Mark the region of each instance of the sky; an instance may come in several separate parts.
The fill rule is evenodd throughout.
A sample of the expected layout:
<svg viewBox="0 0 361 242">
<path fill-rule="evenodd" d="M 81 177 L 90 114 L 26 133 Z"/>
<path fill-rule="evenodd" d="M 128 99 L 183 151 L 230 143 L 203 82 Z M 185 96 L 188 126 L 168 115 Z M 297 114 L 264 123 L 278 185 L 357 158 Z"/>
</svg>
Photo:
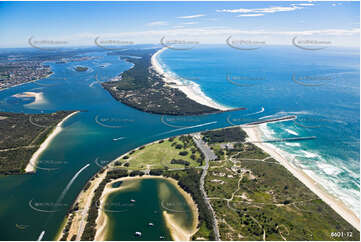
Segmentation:
<svg viewBox="0 0 361 242">
<path fill-rule="evenodd" d="M 158 44 L 162 37 L 171 40 L 197 41 L 204 44 L 223 43 L 229 37 L 247 40 L 262 40 L 270 44 L 289 44 L 293 37 L 303 38 L 326 39 L 332 41 L 333 45 L 348 46 L 359 46 L 360 32 L 360 9 L 359 2 L 323 2 L 309 1 L 277 2 L 270 1 L 266 2 L 50 2 L 0 2 L 0 47 L 29 47 L 29 37 L 33 41 L 59 41 L 68 46 L 94 45 L 94 39 L 130 42 L 137 44 L 148 43 Z"/>
</svg>

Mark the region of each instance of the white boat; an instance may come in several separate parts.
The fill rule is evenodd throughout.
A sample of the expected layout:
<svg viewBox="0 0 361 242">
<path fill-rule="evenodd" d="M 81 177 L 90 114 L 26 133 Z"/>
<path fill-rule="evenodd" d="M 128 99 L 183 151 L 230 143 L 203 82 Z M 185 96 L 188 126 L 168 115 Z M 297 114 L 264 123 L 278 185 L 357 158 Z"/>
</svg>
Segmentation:
<svg viewBox="0 0 361 242">
<path fill-rule="evenodd" d="M 140 237 L 141 237 L 142 233 L 137 231 L 136 233 L 135 231 L 135 236 Z"/>
</svg>

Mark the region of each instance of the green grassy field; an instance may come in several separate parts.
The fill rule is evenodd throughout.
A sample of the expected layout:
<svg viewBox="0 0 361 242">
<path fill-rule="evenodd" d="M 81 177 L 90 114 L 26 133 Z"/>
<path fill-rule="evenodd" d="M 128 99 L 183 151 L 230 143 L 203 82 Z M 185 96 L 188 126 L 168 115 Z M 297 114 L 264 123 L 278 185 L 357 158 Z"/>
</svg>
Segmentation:
<svg viewBox="0 0 361 242">
<path fill-rule="evenodd" d="M 190 136 L 181 136 L 177 137 L 150 144 L 143 147 L 139 148 L 132 153 L 126 155 L 127 159 L 121 158 L 118 161 L 122 163 L 121 165 L 126 167 L 132 170 L 157 169 L 195 167 L 200 166 L 198 159 L 201 159 L 201 154 Z M 172 164 L 171 161 L 174 160 L 182 160 L 190 163 L 189 165 L 179 164 Z M 128 163 L 128 166 L 125 164 Z"/>
</svg>

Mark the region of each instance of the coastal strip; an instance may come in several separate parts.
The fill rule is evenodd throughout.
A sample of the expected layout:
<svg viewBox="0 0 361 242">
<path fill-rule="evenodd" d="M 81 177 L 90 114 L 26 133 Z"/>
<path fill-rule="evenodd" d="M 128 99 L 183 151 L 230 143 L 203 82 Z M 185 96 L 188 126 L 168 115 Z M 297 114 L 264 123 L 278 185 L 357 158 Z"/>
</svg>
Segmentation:
<svg viewBox="0 0 361 242">
<path fill-rule="evenodd" d="M 30 160 L 25 169 L 25 170 L 26 173 L 30 173 L 35 172 L 36 168 L 36 164 L 40 155 L 44 152 L 54 138 L 61 132 L 62 128 L 62 124 L 71 117 L 76 114 L 80 112 L 81 111 L 75 111 L 65 117 L 62 121 L 58 123 L 50 134 L 44 141 L 37 150 L 32 156 Z"/>
<path fill-rule="evenodd" d="M 164 47 L 152 55 L 151 60 L 152 67 L 159 75 L 163 76 L 163 81 L 167 83 L 169 87 L 176 88 L 182 92 L 190 99 L 200 104 L 217 109 L 223 111 L 228 111 L 233 109 L 222 105 L 214 101 L 210 98 L 204 94 L 204 93 L 200 88 L 198 84 L 191 81 L 189 85 L 185 85 L 184 83 L 170 75 L 165 71 L 163 69 L 161 65 L 158 60 L 159 55 L 167 49 L 167 47 Z"/>
<path fill-rule="evenodd" d="M 278 149 L 270 143 L 253 143 L 258 147 L 269 154 L 273 158 L 285 167 L 295 177 L 299 180 L 314 193 L 323 201 L 327 204 L 336 212 L 349 223 L 360 232 L 360 220 L 351 209 L 346 206 L 342 201 L 336 198 L 328 192 L 318 183 L 301 169 L 294 166 L 288 161 L 285 155 L 282 151 Z M 247 134 L 249 140 L 262 140 L 262 132 L 258 126 L 247 127 L 243 126 L 242 128 Z"/>
<path fill-rule="evenodd" d="M 36 82 L 40 80 L 46 79 L 53 75 L 55 73 L 53 72 L 43 77 L 38 79 L 25 82 L 17 84 L 4 88 L 0 88 L 0 92 L 3 91 L 10 89 L 14 87 L 20 86 L 31 83 Z"/>
</svg>

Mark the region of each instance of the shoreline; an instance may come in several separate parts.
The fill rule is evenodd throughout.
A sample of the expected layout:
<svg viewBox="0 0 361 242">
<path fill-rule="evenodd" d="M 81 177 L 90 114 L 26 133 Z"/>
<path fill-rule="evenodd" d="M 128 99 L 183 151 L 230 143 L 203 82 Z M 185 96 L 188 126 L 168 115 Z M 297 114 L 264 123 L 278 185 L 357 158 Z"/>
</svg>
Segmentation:
<svg viewBox="0 0 361 242">
<path fill-rule="evenodd" d="M 360 231 L 360 220 L 352 210 L 348 207 L 340 200 L 335 197 L 324 189 L 321 184 L 320 184 L 313 179 L 301 169 L 294 166 L 289 162 L 281 150 L 278 149 L 271 144 L 267 143 L 253 143 L 258 147 L 267 153 L 276 160 L 283 166 L 295 177 L 299 180 L 308 188 L 314 193 L 324 202 L 328 205 L 338 214 L 349 223 L 359 231 Z M 247 140 L 262 140 L 262 132 L 258 126 L 254 126 L 250 127 L 242 126 L 241 128 L 246 132 L 248 136 Z"/>
<path fill-rule="evenodd" d="M 3 91 L 10 89 L 14 87 L 20 86 L 23 85 L 30 83 L 31 83 L 41 80 L 48 78 L 54 74 L 54 72 L 51 73 L 46 76 L 42 78 L 26 82 L 17 84 L 12 86 L 0 89 L 0 92 Z"/>
<path fill-rule="evenodd" d="M 166 225 L 170 232 L 172 238 L 176 241 L 182 241 L 186 240 L 189 241 L 193 235 L 197 232 L 198 220 L 198 208 L 196 204 L 190 194 L 186 192 L 178 185 L 178 181 L 172 178 L 162 176 L 144 175 L 143 176 L 127 177 L 123 177 L 112 181 L 106 185 L 104 189 L 100 200 L 100 204 L 102 204 L 106 201 L 110 194 L 114 192 L 126 189 L 132 187 L 132 185 L 125 186 L 121 186 L 116 188 L 110 188 L 111 184 L 121 181 L 137 180 L 150 179 L 163 179 L 173 184 L 176 188 L 182 195 L 185 199 L 188 205 L 191 209 L 193 213 L 193 221 L 192 232 L 179 226 L 171 214 L 169 214 L 165 211 L 163 211 L 163 217 L 165 221 Z M 94 240 L 97 241 L 104 241 L 106 238 L 108 230 L 107 229 L 109 221 L 108 217 L 104 211 L 99 206 L 98 211 L 98 216 L 96 220 L 96 232 Z"/>
<path fill-rule="evenodd" d="M 221 111 L 225 111 L 232 110 L 233 108 L 222 105 L 216 102 L 209 97 L 205 95 L 198 84 L 190 81 L 191 85 L 185 85 L 179 80 L 173 77 L 166 72 L 164 70 L 161 65 L 158 61 L 158 57 L 161 53 L 167 49 L 167 47 L 163 47 L 163 48 L 154 53 L 151 58 L 151 66 L 155 72 L 163 76 L 163 80 L 168 86 L 172 88 L 176 88 L 182 92 L 190 99 L 198 103 Z M 171 83 L 176 83 L 174 84 Z"/>
<path fill-rule="evenodd" d="M 80 112 L 81 111 L 74 111 L 59 122 L 51 132 L 32 156 L 30 160 L 25 169 L 25 173 L 32 173 L 36 171 L 36 164 L 40 155 L 44 152 L 54 138 L 61 132 L 62 128 L 62 124 L 71 117 L 76 114 Z"/>
<path fill-rule="evenodd" d="M 24 92 L 20 93 L 12 95 L 12 97 L 19 98 L 30 97 L 34 97 L 35 100 L 32 102 L 25 105 L 26 106 L 37 105 L 46 103 L 43 92 Z"/>
</svg>

